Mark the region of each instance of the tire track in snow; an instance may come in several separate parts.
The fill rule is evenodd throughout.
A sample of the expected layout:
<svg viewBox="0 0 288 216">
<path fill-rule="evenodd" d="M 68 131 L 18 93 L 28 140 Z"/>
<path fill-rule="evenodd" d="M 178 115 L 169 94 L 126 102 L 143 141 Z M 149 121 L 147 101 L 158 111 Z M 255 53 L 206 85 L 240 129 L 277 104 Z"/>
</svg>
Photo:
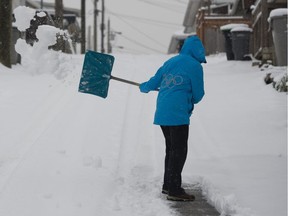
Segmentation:
<svg viewBox="0 0 288 216">
<path fill-rule="evenodd" d="M 163 155 L 159 156 L 165 151 L 160 147 L 164 144 L 156 142 L 160 140 L 155 136 L 160 135 L 155 131 L 160 130 L 157 126 L 153 126 L 153 117 L 155 110 L 156 92 L 151 92 L 149 95 L 140 93 L 139 89 L 134 86 L 129 86 L 125 98 L 125 108 L 122 126 L 119 152 L 117 170 L 115 178 L 115 183 L 116 187 L 110 203 L 112 209 L 114 213 L 126 211 L 136 215 L 164 215 L 162 216 L 174 215 L 174 211 L 170 209 L 166 202 L 162 198 L 160 192 L 162 181 L 162 169 L 163 161 L 159 162 Z M 139 72 L 137 61 L 139 61 L 139 65 L 143 65 L 142 61 L 147 60 L 134 57 L 131 63 L 126 63 L 135 66 L 133 74 L 129 74 L 131 80 L 144 80 L 147 78 L 142 78 L 143 74 L 147 73 L 143 67 Z"/>
<path fill-rule="evenodd" d="M 127 86 L 127 92 L 125 96 L 122 96 L 126 99 L 125 102 L 125 108 L 123 120 L 121 133 L 120 150 L 118 158 L 118 171 L 117 175 L 120 177 L 125 176 L 130 173 L 133 168 L 135 164 L 142 163 L 150 156 L 143 154 L 151 151 L 151 141 L 154 142 L 153 121 L 152 117 L 154 113 L 154 107 L 147 105 L 152 97 L 151 93 L 149 96 L 144 94 L 140 93 L 139 88 L 134 86 Z M 130 62 L 126 63 L 134 66 L 134 73 L 129 75 L 129 80 L 138 80 L 141 72 L 135 63 L 135 62 L 139 61 L 134 55 Z"/>
<path fill-rule="evenodd" d="M 133 146 L 129 146 L 129 143 L 127 139 L 127 132 L 129 135 L 129 130 L 131 130 L 130 123 L 129 125 L 131 118 L 129 117 L 133 114 L 134 118 L 136 117 L 134 109 L 132 113 L 131 107 L 134 103 L 131 103 L 132 91 L 134 90 L 130 89 L 134 86 L 129 86 L 125 87 L 127 90 L 126 94 L 122 96 L 125 98 L 125 105 L 122 125 L 120 133 L 121 133 L 120 144 L 119 152 L 118 157 L 117 173 L 117 177 L 115 178 L 121 178 L 127 171 L 127 166 L 129 166 L 129 163 L 131 159 L 130 157 L 133 150 L 130 148 Z M 133 136 L 135 135 L 134 132 L 130 131 L 130 135 Z M 127 64 L 133 65 L 132 62 L 129 61 Z M 130 80 L 132 80 L 133 75 L 132 77 L 130 74 Z M 133 69 L 136 70 L 136 69 L 137 68 Z"/>
</svg>

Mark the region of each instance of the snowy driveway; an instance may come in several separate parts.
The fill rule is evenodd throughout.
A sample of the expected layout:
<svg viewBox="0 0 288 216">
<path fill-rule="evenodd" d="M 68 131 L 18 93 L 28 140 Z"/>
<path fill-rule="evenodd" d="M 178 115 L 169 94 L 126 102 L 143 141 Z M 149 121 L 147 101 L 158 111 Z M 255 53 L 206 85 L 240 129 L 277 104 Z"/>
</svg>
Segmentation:
<svg viewBox="0 0 288 216">
<path fill-rule="evenodd" d="M 108 98 L 104 99 L 89 95 L 78 93 L 77 89 L 83 60 L 83 56 L 71 56 L 59 55 L 56 60 L 64 74 L 56 79 L 52 74 L 30 75 L 31 69 L 16 65 L 12 70 L 0 66 L 0 216 L 54 216 L 105 215 L 146 216 L 150 215 L 165 216 L 175 214 L 160 193 L 164 155 L 164 141 L 160 129 L 152 124 L 157 93 L 141 94 L 136 86 L 131 86 L 111 80 Z M 287 97 L 285 93 L 278 93 L 270 86 L 266 86 L 263 81 L 265 73 L 256 68 L 251 68 L 251 62 L 227 62 L 224 55 L 207 57 L 208 64 L 204 65 L 206 94 L 202 103 L 197 105 L 191 120 L 188 158 L 184 171 L 184 183 L 199 182 L 207 198 L 223 214 L 247 216 L 285 216 L 287 204 L 286 194 L 287 188 L 286 164 L 287 120 Z M 146 81 L 169 56 L 161 55 L 133 55 L 117 54 L 113 74 L 117 76 L 138 82 Z M 38 65 L 32 68 L 41 68 L 41 60 Z"/>
</svg>

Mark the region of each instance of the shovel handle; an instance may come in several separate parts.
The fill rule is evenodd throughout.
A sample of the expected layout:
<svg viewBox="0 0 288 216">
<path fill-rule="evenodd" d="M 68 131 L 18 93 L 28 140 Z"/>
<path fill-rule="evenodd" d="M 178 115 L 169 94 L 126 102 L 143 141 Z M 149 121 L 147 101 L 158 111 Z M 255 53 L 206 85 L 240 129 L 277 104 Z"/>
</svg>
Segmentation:
<svg viewBox="0 0 288 216">
<path fill-rule="evenodd" d="M 136 82 L 131 81 L 116 77 L 112 76 L 110 76 L 110 79 L 112 79 L 122 82 L 133 85 L 138 86 L 140 86 L 140 84 Z"/>
<path fill-rule="evenodd" d="M 140 85 L 140 83 L 135 82 L 128 80 L 123 79 L 121 78 L 115 77 L 111 75 L 110 74 L 110 79 L 113 79 L 117 81 L 123 82 L 129 84 L 134 85 L 139 87 Z M 157 91 L 159 91 L 159 89 L 154 90 Z"/>
</svg>

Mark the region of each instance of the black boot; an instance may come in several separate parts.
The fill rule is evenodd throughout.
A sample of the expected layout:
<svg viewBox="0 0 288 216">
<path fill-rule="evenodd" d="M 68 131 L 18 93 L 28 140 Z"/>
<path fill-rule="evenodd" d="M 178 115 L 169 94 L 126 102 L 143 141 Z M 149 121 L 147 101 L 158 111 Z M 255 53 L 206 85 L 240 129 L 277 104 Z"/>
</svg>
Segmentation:
<svg viewBox="0 0 288 216">
<path fill-rule="evenodd" d="M 195 196 L 193 195 L 187 194 L 183 188 L 180 188 L 182 189 L 178 191 L 180 192 L 171 193 L 170 191 L 168 194 L 167 199 L 173 201 L 193 201 L 195 200 Z"/>
</svg>

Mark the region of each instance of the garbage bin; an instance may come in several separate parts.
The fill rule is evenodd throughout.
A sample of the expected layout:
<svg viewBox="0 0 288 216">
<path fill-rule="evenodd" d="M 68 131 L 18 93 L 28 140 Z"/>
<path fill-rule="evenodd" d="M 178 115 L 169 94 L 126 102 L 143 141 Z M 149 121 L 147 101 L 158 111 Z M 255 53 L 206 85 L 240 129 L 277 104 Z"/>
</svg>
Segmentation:
<svg viewBox="0 0 288 216">
<path fill-rule="evenodd" d="M 231 34 L 230 30 L 226 30 L 222 31 L 224 35 L 225 39 L 225 49 L 227 60 L 234 60 L 234 54 L 232 50 L 232 43 Z"/>
<path fill-rule="evenodd" d="M 232 44 L 231 29 L 232 29 L 239 26 L 240 27 L 248 27 L 248 25 L 246 24 L 239 24 L 233 23 L 235 24 L 229 24 L 221 26 L 220 29 L 222 32 L 225 38 L 225 49 L 227 60 L 234 60 L 235 58 L 232 48 Z"/>
<path fill-rule="evenodd" d="M 251 28 L 245 27 L 236 27 L 231 30 L 232 44 L 232 48 L 235 58 L 235 60 L 251 60 L 251 57 L 247 56 L 250 54 L 250 37 L 252 30 Z"/>
<path fill-rule="evenodd" d="M 279 66 L 286 66 L 287 64 L 287 19 L 288 9 L 286 8 L 279 8 L 271 11 L 269 16 L 268 21 L 272 30 L 273 42 L 275 47 L 276 61 L 276 65 Z"/>
</svg>

